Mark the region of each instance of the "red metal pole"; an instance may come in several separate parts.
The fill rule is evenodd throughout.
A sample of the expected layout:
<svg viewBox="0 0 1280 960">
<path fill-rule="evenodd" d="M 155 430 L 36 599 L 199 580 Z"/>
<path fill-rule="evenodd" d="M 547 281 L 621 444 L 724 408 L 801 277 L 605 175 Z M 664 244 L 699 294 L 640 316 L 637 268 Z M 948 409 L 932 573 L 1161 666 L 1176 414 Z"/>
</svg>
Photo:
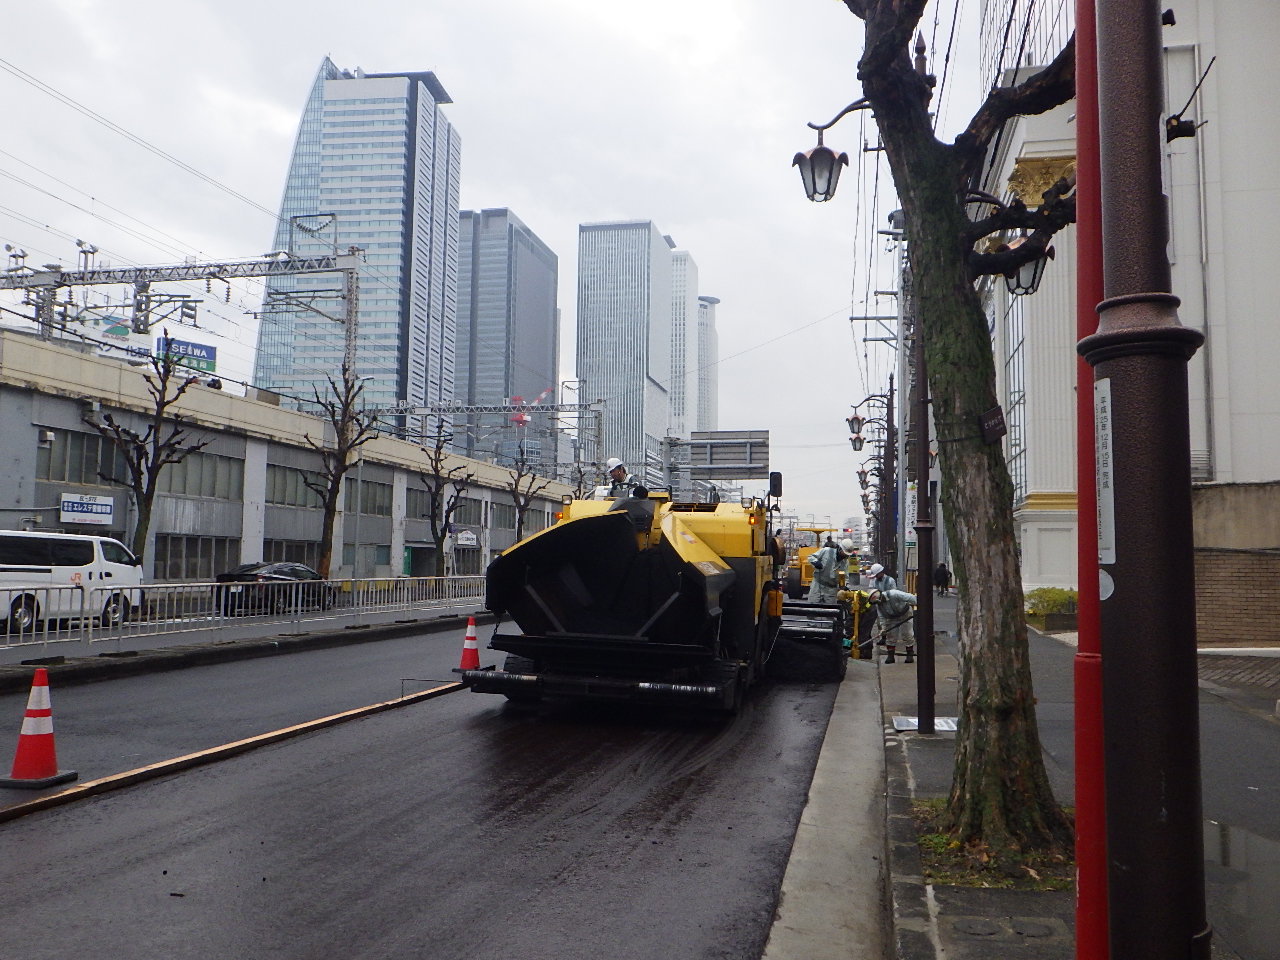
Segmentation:
<svg viewBox="0 0 1280 960">
<path fill-rule="evenodd" d="M 1101 647 L 1099 623 L 1099 577 L 1097 528 L 1096 454 L 1094 445 L 1093 368 L 1079 355 L 1077 359 L 1078 648 L 1074 663 L 1076 850 L 1077 871 L 1076 950 L 1077 960 L 1109 960 Z M 1076 0 L 1077 264 L 1077 333 L 1079 340 L 1096 333 L 1098 321 L 1096 306 L 1103 299 L 1096 45 L 1096 18 L 1093 0 Z"/>
</svg>

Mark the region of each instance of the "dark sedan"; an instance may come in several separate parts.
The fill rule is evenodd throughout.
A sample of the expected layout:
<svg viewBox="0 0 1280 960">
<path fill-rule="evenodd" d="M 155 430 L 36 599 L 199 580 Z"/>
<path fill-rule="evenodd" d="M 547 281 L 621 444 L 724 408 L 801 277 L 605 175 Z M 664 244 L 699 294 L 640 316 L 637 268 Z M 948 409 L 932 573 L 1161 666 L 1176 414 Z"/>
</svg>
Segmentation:
<svg viewBox="0 0 1280 960">
<path fill-rule="evenodd" d="M 215 598 L 218 609 L 225 614 L 255 611 L 276 613 L 305 609 L 329 609 L 336 602 L 336 591 L 318 572 L 303 564 L 288 562 L 256 562 L 244 564 L 216 577 Z"/>
</svg>

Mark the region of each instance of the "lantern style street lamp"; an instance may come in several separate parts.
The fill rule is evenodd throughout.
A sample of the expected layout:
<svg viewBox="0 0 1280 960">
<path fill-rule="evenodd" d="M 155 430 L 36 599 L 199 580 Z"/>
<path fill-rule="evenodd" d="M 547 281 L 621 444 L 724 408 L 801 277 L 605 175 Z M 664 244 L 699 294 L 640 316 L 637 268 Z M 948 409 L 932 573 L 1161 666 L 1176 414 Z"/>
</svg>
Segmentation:
<svg viewBox="0 0 1280 960">
<path fill-rule="evenodd" d="M 830 200 L 835 193 L 842 167 L 847 166 L 849 161 L 848 154 L 844 152 L 837 154 L 830 148 L 823 145 L 823 131 L 818 130 L 818 144 L 808 151 L 796 153 L 793 159 L 793 167 L 798 165 L 807 197 L 814 202 L 824 202 Z"/>
<path fill-rule="evenodd" d="M 1042 255 L 1024 263 L 1003 277 L 1009 294 L 1017 296 L 1034 294 L 1038 289 L 1048 261 L 1056 256 L 1054 246 L 1048 246 Z M 1006 246 L 1005 250 L 1014 250 L 1028 242 L 1027 238 L 1019 237 Z"/>
<path fill-rule="evenodd" d="M 848 153 L 837 153 L 823 143 L 823 132 L 852 111 L 869 108 L 870 104 L 865 98 L 847 106 L 829 122 L 821 125 L 809 123 L 809 127 L 817 131 L 818 137 L 817 145 L 810 150 L 797 153 L 793 159 L 793 166 L 799 167 L 806 195 L 812 202 L 826 202 L 834 196 L 842 168 L 849 163 Z"/>
</svg>

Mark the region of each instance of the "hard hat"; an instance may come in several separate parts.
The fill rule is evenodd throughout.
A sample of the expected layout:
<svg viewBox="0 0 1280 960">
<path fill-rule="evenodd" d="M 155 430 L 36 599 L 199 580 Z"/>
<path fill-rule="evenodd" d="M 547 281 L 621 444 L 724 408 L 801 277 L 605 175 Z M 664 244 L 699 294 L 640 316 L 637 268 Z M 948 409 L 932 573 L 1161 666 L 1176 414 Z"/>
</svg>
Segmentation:
<svg viewBox="0 0 1280 960">
<path fill-rule="evenodd" d="M 606 461 L 606 470 L 607 472 L 623 465 L 623 462 L 617 458 L 611 458 Z"/>
<path fill-rule="evenodd" d="M 878 563 L 874 563 L 868 570 L 868 575 L 873 578 L 877 577 L 884 571 L 884 567 Z"/>
<path fill-rule="evenodd" d="M 855 546 L 852 540 L 848 538 L 840 540 L 840 549 L 847 555 L 852 555 L 855 551 Z"/>
<path fill-rule="evenodd" d="M 875 589 L 868 594 L 867 599 L 869 603 L 874 604 L 880 603 L 883 598 L 882 591 Z"/>
</svg>

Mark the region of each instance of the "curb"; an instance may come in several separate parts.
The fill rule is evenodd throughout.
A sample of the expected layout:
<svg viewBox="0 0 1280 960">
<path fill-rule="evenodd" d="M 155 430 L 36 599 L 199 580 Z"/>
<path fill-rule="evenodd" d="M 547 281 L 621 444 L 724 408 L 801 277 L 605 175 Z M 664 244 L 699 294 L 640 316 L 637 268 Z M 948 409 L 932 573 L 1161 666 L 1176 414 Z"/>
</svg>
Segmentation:
<svg viewBox="0 0 1280 960">
<path fill-rule="evenodd" d="M 421 633 L 433 633 L 464 626 L 468 616 L 475 615 L 477 623 L 493 622 L 494 616 L 486 611 L 473 614 L 448 614 L 428 619 L 301 634 L 278 634 L 263 638 L 205 643 L 131 651 L 124 654 L 106 653 L 57 662 L 0 665 L 0 694 L 25 692 L 30 687 L 33 669 L 38 665 L 46 668 L 51 682 L 66 686 L 172 670 L 399 638 Z"/>
<path fill-rule="evenodd" d="M 887 803 L 887 829 L 891 883 L 891 900 L 896 957 L 900 960 L 937 960 L 939 937 L 936 920 L 931 909 L 911 809 L 914 798 L 906 756 L 905 736 L 897 732 L 890 722 L 884 724 L 885 762 L 888 782 Z"/>
</svg>

